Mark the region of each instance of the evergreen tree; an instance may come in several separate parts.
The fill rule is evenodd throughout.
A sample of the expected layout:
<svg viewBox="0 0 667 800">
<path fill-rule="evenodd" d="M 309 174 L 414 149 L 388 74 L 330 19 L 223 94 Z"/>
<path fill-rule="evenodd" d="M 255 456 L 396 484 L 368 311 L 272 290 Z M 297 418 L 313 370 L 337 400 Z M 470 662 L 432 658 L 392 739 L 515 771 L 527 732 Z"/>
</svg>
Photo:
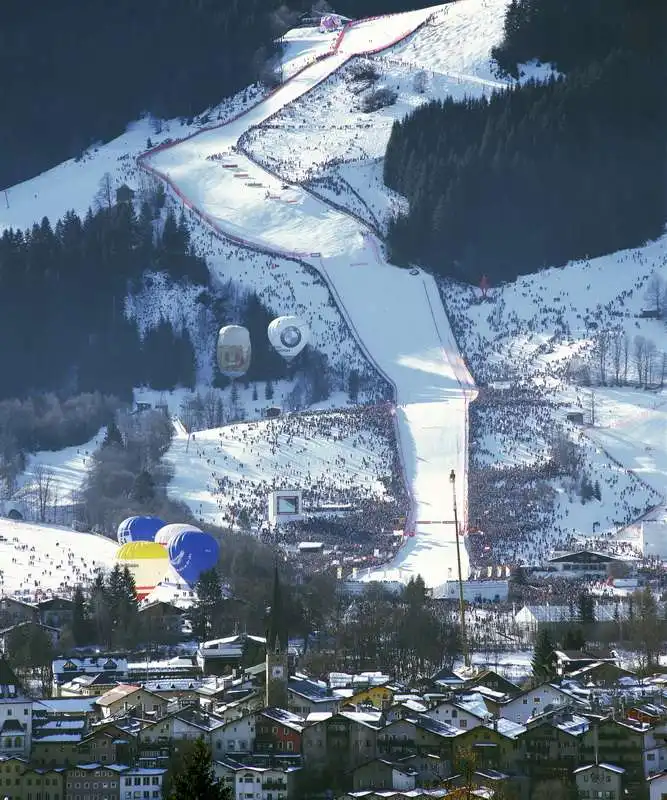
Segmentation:
<svg viewBox="0 0 667 800">
<path fill-rule="evenodd" d="M 111 422 L 107 427 L 104 439 L 101 446 L 104 448 L 106 447 L 115 446 L 123 447 L 124 446 L 122 434 L 115 422 Z"/>
<path fill-rule="evenodd" d="M 540 628 L 538 632 L 531 665 L 534 680 L 538 683 L 541 683 L 552 680 L 556 674 L 554 647 L 553 642 L 546 628 Z"/>
<path fill-rule="evenodd" d="M 580 621 L 584 624 L 591 624 L 595 623 L 595 615 L 594 600 L 592 596 L 589 592 L 584 591 L 579 594 L 577 599 L 579 616 Z"/>
<path fill-rule="evenodd" d="M 222 587 L 219 574 L 216 568 L 202 572 L 196 586 L 197 601 L 190 612 L 189 618 L 191 622 L 194 636 L 203 640 L 211 638 L 223 632 L 224 622 L 224 609 L 225 601 L 223 600 Z"/>
<path fill-rule="evenodd" d="M 75 590 L 73 601 L 74 605 L 73 609 L 72 630 L 72 634 L 74 642 L 77 647 L 83 646 L 89 642 L 90 632 L 90 625 L 86 607 L 84 594 L 81 586 L 77 586 Z"/>
<path fill-rule="evenodd" d="M 170 800 L 233 800 L 233 794 L 231 788 L 219 783 L 214 774 L 211 752 L 201 737 L 196 742 L 191 752 L 186 756 L 182 770 L 173 776 Z"/>
<path fill-rule="evenodd" d="M 155 499 L 155 483 L 151 473 L 147 470 L 142 470 L 135 479 L 131 495 L 131 499 L 140 504 L 148 507 Z"/>
</svg>

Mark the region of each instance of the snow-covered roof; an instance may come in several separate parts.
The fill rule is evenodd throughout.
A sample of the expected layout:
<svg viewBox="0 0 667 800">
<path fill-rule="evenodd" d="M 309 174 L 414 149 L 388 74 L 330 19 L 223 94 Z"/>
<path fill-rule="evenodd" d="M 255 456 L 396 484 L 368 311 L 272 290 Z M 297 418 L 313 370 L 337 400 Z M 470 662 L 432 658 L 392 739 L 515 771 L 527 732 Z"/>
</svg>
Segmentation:
<svg viewBox="0 0 667 800">
<path fill-rule="evenodd" d="M 577 774 L 593 769 L 597 768 L 605 770 L 610 771 L 617 774 L 621 774 L 625 773 L 625 769 L 619 766 L 607 763 L 602 762 L 598 764 L 592 764 L 580 767 L 573 770 L 574 773 Z"/>
</svg>

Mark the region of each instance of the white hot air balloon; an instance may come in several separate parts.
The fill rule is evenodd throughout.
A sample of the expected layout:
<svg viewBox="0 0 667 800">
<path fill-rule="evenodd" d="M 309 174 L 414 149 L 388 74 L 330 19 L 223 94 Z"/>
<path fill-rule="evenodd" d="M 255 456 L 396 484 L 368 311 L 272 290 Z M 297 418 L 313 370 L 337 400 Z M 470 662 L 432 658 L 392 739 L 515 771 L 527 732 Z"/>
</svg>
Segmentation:
<svg viewBox="0 0 667 800">
<path fill-rule="evenodd" d="M 284 358 L 289 360 L 295 357 L 304 349 L 310 338 L 310 330 L 307 323 L 295 316 L 282 316 L 272 321 L 268 328 L 269 341 L 277 352 Z"/>
<path fill-rule="evenodd" d="M 217 359 L 220 370 L 223 374 L 231 378 L 237 378 L 246 373 L 250 365 L 251 357 L 251 344 L 249 331 L 241 326 L 232 325 L 223 327 L 219 332 L 217 343 Z"/>
<path fill-rule="evenodd" d="M 167 548 L 172 539 L 178 534 L 184 531 L 194 531 L 201 532 L 198 527 L 184 523 L 170 523 L 159 529 L 155 536 L 155 542 Z"/>
</svg>

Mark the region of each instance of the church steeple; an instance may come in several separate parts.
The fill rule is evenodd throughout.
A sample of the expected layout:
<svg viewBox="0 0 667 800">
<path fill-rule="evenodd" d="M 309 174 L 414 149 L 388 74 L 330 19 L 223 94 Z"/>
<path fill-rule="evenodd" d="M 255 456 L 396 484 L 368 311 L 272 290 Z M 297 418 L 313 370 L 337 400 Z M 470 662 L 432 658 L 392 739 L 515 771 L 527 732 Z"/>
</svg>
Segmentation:
<svg viewBox="0 0 667 800">
<path fill-rule="evenodd" d="M 266 677 L 265 706 L 287 709 L 287 684 L 289 675 L 288 654 L 288 638 L 285 611 L 277 563 L 274 569 L 274 578 L 272 598 L 272 603 L 268 614 L 266 636 Z"/>
<path fill-rule="evenodd" d="M 269 614 L 267 632 L 267 651 L 274 653 L 287 652 L 288 639 L 285 616 L 285 612 L 278 568 L 277 563 L 274 568 L 274 577 L 272 599 L 272 603 L 270 607 Z"/>
</svg>

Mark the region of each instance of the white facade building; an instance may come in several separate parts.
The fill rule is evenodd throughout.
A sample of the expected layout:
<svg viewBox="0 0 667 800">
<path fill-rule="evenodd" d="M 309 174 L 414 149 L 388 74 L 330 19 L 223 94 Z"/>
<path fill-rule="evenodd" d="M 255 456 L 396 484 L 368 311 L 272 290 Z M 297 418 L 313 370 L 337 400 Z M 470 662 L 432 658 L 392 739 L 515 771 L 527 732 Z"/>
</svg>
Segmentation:
<svg viewBox="0 0 667 800">
<path fill-rule="evenodd" d="M 24 693 L 12 669 L 4 658 L 0 658 L 0 756 L 28 757 L 31 749 L 32 721 L 33 704 L 31 699 Z"/>
<path fill-rule="evenodd" d="M 130 768 L 121 775 L 120 780 L 120 800 L 137 800 L 147 798 L 151 800 L 157 800 L 162 797 L 162 788 L 164 777 L 166 770 L 158 768 Z"/>
<path fill-rule="evenodd" d="M 213 757 L 217 758 L 223 755 L 237 755 L 241 753 L 250 753 L 254 750 L 255 738 L 255 715 L 248 715 L 227 723 L 215 729 L 211 734 L 211 738 Z"/>
<path fill-rule="evenodd" d="M 499 707 L 499 713 L 501 717 L 518 723 L 523 724 L 532 717 L 541 713 L 548 707 L 570 704 L 574 702 L 573 697 L 550 684 L 543 684 L 520 695 Z"/>
</svg>

